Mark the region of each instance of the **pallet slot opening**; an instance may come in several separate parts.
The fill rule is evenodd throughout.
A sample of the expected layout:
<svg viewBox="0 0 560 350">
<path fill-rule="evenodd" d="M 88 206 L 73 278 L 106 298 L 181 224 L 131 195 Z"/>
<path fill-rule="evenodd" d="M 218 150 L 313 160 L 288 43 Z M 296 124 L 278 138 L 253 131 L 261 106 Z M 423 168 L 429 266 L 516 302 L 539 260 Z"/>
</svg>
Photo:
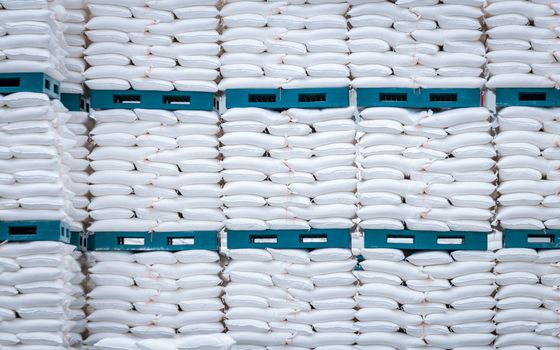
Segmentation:
<svg viewBox="0 0 560 350">
<path fill-rule="evenodd" d="M 118 237 L 118 244 L 121 245 L 138 245 L 138 246 L 146 244 L 145 243 L 145 239 L 142 237 Z"/>
<path fill-rule="evenodd" d="M 457 102 L 459 96 L 455 93 L 431 93 L 430 96 L 430 101 L 433 102 Z"/>
<path fill-rule="evenodd" d="M 408 99 L 408 95 L 405 93 L 380 93 L 379 98 L 380 102 L 406 102 Z"/>
<path fill-rule="evenodd" d="M 248 97 L 248 102 L 270 103 L 272 103 L 276 102 L 276 95 L 274 94 L 249 94 Z"/>
<path fill-rule="evenodd" d="M 269 236 L 253 235 L 255 236 L 250 236 L 250 239 L 251 243 L 270 243 L 274 244 L 278 242 L 278 240 L 277 236 Z"/>
<path fill-rule="evenodd" d="M 37 233 L 37 226 L 16 226 L 12 227 L 9 227 L 9 235 L 36 235 Z"/>
<path fill-rule="evenodd" d="M 520 92 L 517 98 L 521 101 L 546 101 L 546 93 L 544 92 Z"/>
<path fill-rule="evenodd" d="M 192 102 L 190 96 L 165 96 L 164 94 L 163 98 L 163 102 L 164 104 L 173 105 L 188 105 Z"/>
<path fill-rule="evenodd" d="M 326 97 L 326 93 L 300 93 L 302 94 L 298 94 L 298 102 L 325 102 L 327 98 Z"/>
<path fill-rule="evenodd" d="M 141 96 L 139 95 L 114 95 L 113 97 L 113 101 L 114 103 L 123 104 L 137 104 L 141 103 Z"/>
<path fill-rule="evenodd" d="M 54 93 L 58 94 L 59 92 L 59 86 L 58 84 L 54 84 L 53 87 L 53 89 Z"/>
<path fill-rule="evenodd" d="M 414 244 L 414 237 L 407 237 L 391 236 L 387 236 L 386 242 L 388 243 L 397 244 Z"/>
<path fill-rule="evenodd" d="M 0 78 L 0 87 L 19 87 L 21 83 L 20 78 Z"/>
<path fill-rule="evenodd" d="M 327 243 L 328 241 L 328 236 L 326 235 L 312 235 L 314 236 L 306 235 L 301 235 L 300 238 L 300 242 L 305 243 Z"/>
<path fill-rule="evenodd" d="M 46 90 L 50 90 L 51 86 L 51 82 L 49 80 L 45 80 L 44 83 L 44 87 Z"/>
<path fill-rule="evenodd" d="M 553 237 L 549 236 L 530 235 L 529 234 L 527 241 L 529 243 L 553 243 Z"/>
<path fill-rule="evenodd" d="M 437 244 L 448 244 L 459 245 L 464 243 L 464 237 L 438 237 L 437 240 Z"/>
<path fill-rule="evenodd" d="M 193 245 L 195 244 L 195 240 L 194 237 L 171 237 L 173 238 L 168 238 L 168 245 Z"/>
</svg>

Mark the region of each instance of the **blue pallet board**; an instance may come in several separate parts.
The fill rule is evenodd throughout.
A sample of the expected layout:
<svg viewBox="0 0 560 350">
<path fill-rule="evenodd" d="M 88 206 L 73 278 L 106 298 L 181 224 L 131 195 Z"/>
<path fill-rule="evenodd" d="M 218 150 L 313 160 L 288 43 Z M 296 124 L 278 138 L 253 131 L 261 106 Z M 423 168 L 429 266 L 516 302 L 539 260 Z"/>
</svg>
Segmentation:
<svg viewBox="0 0 560 350">
<path fill-rule="evenodd" d="M 359 88 L 356 90 L 358 107 L 390 107 L 413 108 L 459 108 L 478 107 L 482 105 L 481 100 L 481 89 L 465 88 L 449 89 L 445 88 L 423 89 L 401 88 Z"/>
<path fill-rule="evenodd" d="M 80 111 L 89 112 L 89 100 L 85 96 L 80 94 L 66 93 L 62 93 L 60 98 L 62 103 L 68 110 L 72 112 L 76 112 Z"/>
<path fill-rule="evenodd" d="M 214 94 L 209 92 L 171 91 L 126 90 L 90 90 L 90 99 L 91 108 L 98 109 L 134 109 L 138 108 L 147 109 L 178 110 L 204 110 L 209 111 L 213 110 L 214 104 Z"/>
<path fill-rule="evenodd" d="M 0 73 L 0 94 L 4 94 L 20 92 L 29 92 L 44 93 L 54 99 L 60 99 L 60 82 L 46 74 L 38 72 L 34 73 L 15 73 Z"/>
<path fill-rule="evenodd" d="M 552 88 L 499 88 L 495 90 L 496 98 L 496 107 L 521 106 L 546 107 L 560 107 L 560 90 Z"/>
<path fill-rule="evenodd" d="M 91 234 L 88 238 L 88 250 L 93 251 L 107 251 L 111 250 L 122 251 L 169 251 L 192 250 L 208 250 L 217 251 L 219 247 L 218 240 L 218 232 L 214 231 L 188 231 L 186 232 L 98 232 Z"/>
<path fill-rule="evenodd" d="M 243 249 L 247 248 L 258 249 L 266 248 L 285 249 L 309 249 L 332 248 L 351 248 L 351 237 L 349 229 L 313 229 L 309 230 L 227 230 L 227 245 L 229 249 Z"/>
<path fill-rule="evenodd" d="M 85 251 L 87 247 L 87 235 L 85 232 L 75 231 L 71 231 L 70 245 L 71 244 L 75 246 L 80 250 L 84 250 Z"/>
<path fill-rule="evenodd" d="M 71 233 L 68 225 L 62 221 L 48 220 L 24 220 L 20 221 L 0 221 L 0 241 L 57 241 L 67 243 L 71 243 Z"/>
<path fill-rule="evenodd" d="M 241 108 L 252 107 L 272 109 L 305 108 L 313 109 L 318 108 L 343 108 L 349 106 L 349 88 L 344 87 L 338 88 L 315 88 L 293 89 L 229 89 L 225 91 L 226 101 L 226 108 Z"/>
<path fill-rule="evenodd" d="M 448 231 L 449 232 L 431 231 L 401 230 L 366 229 L 364 232 L 364 248 L 392 248 L 406 250 L 487 250 L 488 246 L 488 233 L 482 232 Z M 439 242 L 437 241 L 442 239 L 452 239 L 457 241 L 455 244 Z"/>
<path fill-rule="evenodd" d="M 544 249 L 560 249 L 560 230 L 525 230 L 505 229 L 503 233 L 503 240 L 504 248 L 521 248 Z"/>
</svg>

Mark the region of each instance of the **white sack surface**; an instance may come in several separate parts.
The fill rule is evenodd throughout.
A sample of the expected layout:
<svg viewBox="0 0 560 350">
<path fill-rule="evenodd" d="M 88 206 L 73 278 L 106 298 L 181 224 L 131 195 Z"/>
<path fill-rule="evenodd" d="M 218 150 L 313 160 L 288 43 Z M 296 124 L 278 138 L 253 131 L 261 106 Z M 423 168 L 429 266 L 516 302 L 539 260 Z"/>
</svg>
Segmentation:
<svg viewBox="0 0 560 350">
<path fill-rule="evenodd" d="M 224 304 L 221 299 L 223 288 L 221 274 L 222 269 L 218 253 L 210 251 L 194 250 L 175 252 L 158 251 L 137 253 L 119 252 L 88 252 L 88 261 L 87 328 L 89 336 L 83 343 L 93 349 L 169 349 L 229 349 L 234 342 L 231 338 L 223 333 Z"/>
</svg>

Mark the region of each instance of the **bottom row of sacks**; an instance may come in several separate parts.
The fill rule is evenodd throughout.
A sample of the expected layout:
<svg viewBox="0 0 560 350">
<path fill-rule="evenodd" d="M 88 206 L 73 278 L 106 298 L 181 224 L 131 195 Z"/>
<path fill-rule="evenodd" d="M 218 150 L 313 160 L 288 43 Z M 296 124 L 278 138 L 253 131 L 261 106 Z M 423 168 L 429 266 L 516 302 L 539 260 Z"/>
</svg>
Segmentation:
<svg viewBox="0 0 560 350">
<path fill-rule="evenodd" d="M 421 350 L 455 349 L 460 350 L 558 350 L 560 346 L 560 250 L 504 249 L 496 251 L 419 252 L 407 255 L 402 251 L 390 249 L 364 249 L 358 255 L 347 249 L 287 250 L 263 249 L 235 249 L 226 252 L 227 259 L 215 252 L 197 251 L 125 253 L 121 252 L 88 252 L 87 337 L 84 342 L 87 349 L 106 350 L 220 350 L 224 349 L 243 350 Z"/>
</svg>

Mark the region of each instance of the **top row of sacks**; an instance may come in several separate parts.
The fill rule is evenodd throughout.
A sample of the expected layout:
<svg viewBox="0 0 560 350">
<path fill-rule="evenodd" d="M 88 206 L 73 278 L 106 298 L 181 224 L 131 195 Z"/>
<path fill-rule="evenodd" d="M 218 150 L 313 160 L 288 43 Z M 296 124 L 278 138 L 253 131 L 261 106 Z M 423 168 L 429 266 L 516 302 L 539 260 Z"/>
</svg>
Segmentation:
<svg viewBox="0 0 560 350">
<path fill-rule="evenodd" d="M 3 1 L 0 16 L 1 72 L 15 71 L 31 61 L 39 61 L 66 76 L 73 89 L 79 90 L 80 78 L 92 89 L 186 90 L 213 92 L 232 88 L 325 87 L 414 87 L 437 88 L 523 87 L 554 87 L 559 79 L 560 68 L 557 51 L 560 47 L 558 5 L 544 1 L 420 0 L 375 1 L 355 0 L 236 1 L 196 0 L 58 0 L 51 3 L 44 0 Z M 60 23 L 45 34 L 37 32 L 36 23 L 51 24 L 54 16 Z M 59 48 L 55 43 L 61 31 L 65 34 Z M 73 57 L 63 65 L 56 64 L 65 57 Z M 83 53 L 85 63 L 78 62 Z"/>
</svg>

